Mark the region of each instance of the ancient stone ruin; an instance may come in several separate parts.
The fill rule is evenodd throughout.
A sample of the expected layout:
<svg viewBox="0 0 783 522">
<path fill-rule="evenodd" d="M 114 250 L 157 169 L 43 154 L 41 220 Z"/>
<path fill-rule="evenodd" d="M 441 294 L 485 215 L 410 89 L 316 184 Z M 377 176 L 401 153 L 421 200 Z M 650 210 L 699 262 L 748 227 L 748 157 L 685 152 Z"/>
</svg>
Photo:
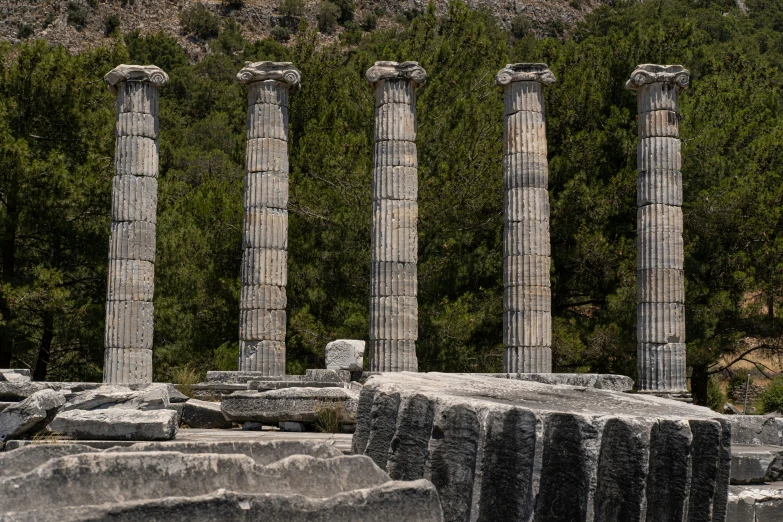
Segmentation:
<svg viewBox="0 0 783 522">
<path fill-rule="evenodd" d="M 552 331 L 550 278 L 550 257 L 548 171 L 543 86 L 553 84 L 556 78 L 545 64 L 509 64 L 496 75 L 496 84 L 504 87 L 504 108 L 505 120 L 503 146 L 504 198 L 504 277 L 503 328 L 505 351 L 502 366 L 505 372 L 548 373 L 552 370 L 551 353 Z"/>
<path fill-rule="evenodd" d="M 239 333 L 240 342 L 239 371 L 258 371 L 263 375 L 283 375 L 285 370 L 286 298 L 288 231 L 288 100 L 290 91 L 299 89 L 301 74 L 290 62 L 248 62 L 236 77 L 248 87 L 247 133 L 243 236 Z"/>
<path fill-rule="evenodd" d="M 112 216 L 106 312 L 104 383 L 150 383 L 152 379 L 154 264 L 155 260 L 158 159 L 158 121 L 159 89 L 168 82 L 168 76 L 156 66 L 120 65 L 108 73 L 104 79 L 112 92 L 117 95 L 115 170 L 112 192 Z"/>
<path fill-rule="evenodd" d="M 370 370 L 375 371 L 417 371 L 416 342 L 418 335 L 417 273 L 418 235 L 417 231 L 418 209 L 417 197 L 418 191 L 416 133 L 416 89 L 426 81 L 426 71 L 415 62 L 377 62 L 366 73 L 367 80 L 375 89 L 375 138 L 372 201 L 372 224 L 370 306 Z"/>
<path fill-rule="evenodd" d="M 679 134 L 679 92 L 688 86 L 690 73 L 681 66 L 666 66 L 643 64 L 634 70 L 625 87 L 637 92 L 639 143 L 637 150 L 638 179 L 637 188 L 637 231 L 637 286 L 638 386 L 640 391 L 663 392 L 686 392 L 686 359 L 684 301 L 684 268 L 681 158 Z"/>
</svg>

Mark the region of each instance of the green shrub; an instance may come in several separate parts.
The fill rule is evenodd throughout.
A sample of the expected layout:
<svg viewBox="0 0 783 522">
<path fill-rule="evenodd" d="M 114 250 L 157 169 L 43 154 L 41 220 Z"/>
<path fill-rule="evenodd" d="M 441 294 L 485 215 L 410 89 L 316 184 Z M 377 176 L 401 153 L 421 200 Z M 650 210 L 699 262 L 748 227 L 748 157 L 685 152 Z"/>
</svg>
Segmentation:
<svg viewBox="0 0 783 522">
<path fill-rule="evenodd" d="M 286 42 L 290 40 L 291 35 L 290 30 L 286 27 L 281 26 L 277 26 L 272 29 L 270 33 L 272 38 L 277 41 L 282 42 Z"/>
<path fill-rule="evenodd" d="M 45 19 L 42 23 L 42 28 L 45 29 L 55 20 L 55 15 L 53 11 L 50 11 L 47 15 Z"/>
<path fill-rule="evenodd" d="M 723 412 L 723 407 L 726 401 L 726 397 L 719 386 L 718 379 L 713 376 L 708 380 L 707 395 L 707 406 L 714 411 L 721 413 Z"/>
<path fill-rule="evenodd" d="M 108 36 L 112 34 L 120 28 L 121 23 L 119 18 L 115 13 L 106 18 L 105 23 L 105 34 Z"/>
<path fill-rule="evenodd" d="M 316 17 L 319 31 L 326 34 L 332 34 L 337 27 L 340 10 L 334 3 L 326 1 L 320 3 Z"/>
<path fill-rule="evenodd" d="M 241 25 L 232 19 L 227 19 L 217 39 L 212 46 L 218 51 L 228 55 L 233 55 L 242 51 L 247 46 L 247 41 L 244 37 Z"/>
<path fill-rule="evenodd" d="M 194 391 L 194 385 L 199 383 L 201 381 L 198 371 L 189 366 L 173 369 L 172 376 L 172 381 L 176 384 L 176 388 L 185 395 L 192 398 Z"/>
<path fill-rule="evenodd" d="M 522 15 L 517 15 L 511 22 L 511 33 L 514 37 L 519 38 L 523 38 L 529 34 L 531 27 L 530 22 L 528 18 Z"/>
<path fill-rule="evenodd" d="M 361 40 L 363 32 L 359 25 L 353 21 L 348 21 L 345 25 L 345 31 L 340 34 L 340 40 L 348 44 L 358 44 Z"/>
<path fill-rule="evenodd" d="M 227 6 L 234 9 L 239 9 L 243 7 L 244 5 L 244 0 L 221 0 L 221 5 Z"/>
<path fill-rule="evenodd" d="M 217 37 L 219 33 L 220 25 L 219 18 L 215 15 L 203 4 L 199 2 L 189 8 L 182 10 L 180 17 L 180 23 L 184 33 L 193 35 L 203 40 L 207 40 Z"/>
<path fill-rule="evenodd" d="M 304 16 L 305 10 L 304 0 L 281 0 L 278 9 L 278 13 L 285 18 L 300 18 Z"/>
<path fill-rule="evenodd" d="M 783 375 L 779 375 L 774 377 L 759 399 L 758 406 L 760 413 L 766 413 L 779 412 L 783 411 Z"/>
<path fill-rule="evenodd" d="M 86 6 L 73 1 L 69 1 L 66 6 L 67 18 L 67 23 L 78 29 L 82 29 L 86 26 L 88 13 Z"/>
<path fill-rule="evenodd" d="M 339 12 L 337 20 L 340 25 L 353 20 L 354 16 L 355 8 L 354 0 L 329 0 L 339 8 Z"/>
<path fill-rule="evenodd" d="M 20 23 L 18 27 L 17 36 L 18 39 L 25 39 L 33 35 L 34 31 L 32 26 L 24 23 Z"/>
<path fill-rule="evenodd" d="M 360 27 L 364 30 L 368 32 L 374 30 L 377 26 L 377 15 L 373 12 L 365 12 L 362 16 L 359 22 Z"/>
</svg>

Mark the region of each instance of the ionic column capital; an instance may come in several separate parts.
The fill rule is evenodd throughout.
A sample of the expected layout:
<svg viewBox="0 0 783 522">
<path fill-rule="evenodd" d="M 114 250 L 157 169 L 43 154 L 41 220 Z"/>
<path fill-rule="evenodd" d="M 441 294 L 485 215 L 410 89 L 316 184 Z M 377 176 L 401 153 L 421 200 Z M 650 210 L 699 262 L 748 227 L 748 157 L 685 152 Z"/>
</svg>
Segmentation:
<svg viewBox="0 0 783 522">
<path fill-rule="evenodd" d="M 648 84 L 655 83 L 670 83 L 675 84 L 681 90 L 688 87 L 690 78 L 690 72 L 681 65 L 669 65 L 641 64 L 633 71 L 630 78 L 625 85 L 626 89 L 635 90 Z"/>
<path fill-rule="evenodd" d="M 162 87 L 166 85 L 169 79 L 167 74 L 157 66 L 151 65 L 146 66 L 121 64 L 113 69 L 103 77 L 111 93 L 117 94 L 117 85 L 124 81 L 148 82 L 157 87 Z"/>
<path fill-rule="evenodd" d="M 292 62 L 277 62 L 265 61 L 263 62 L 246 62 L 244 67 L 240 70 L 236 77 L 238 81 L 245 84 L 259 81 L 274 80 L 287 84 L 290 89 L 300 89 L 301 85 L 301 72 L 293 66 Z"/>
<path fill-rule="evenodd" d="M 366 78 L 372 87 L 376 87 L 379 82 L 384 80 L 399 79 L 405 79 L 413 83 L 415 88 L 425 83 L 427 75 L 426 71 L 415 61 L 408 61 L 400 63 L 391 61 L 378 61 L 366 71 Z"/>
<path fill-rule="evenodd" d="M 518 63 L 514 64 L 508 64 L 496 74 L 496 85 L 502 86 L 506 86 L 518 81 L 533 81 L 538 82 L 546 86 L 552 85 L 556 80 L 555 76 L 549 68 L 547 64 L 539 63 Z"/>
</svg>

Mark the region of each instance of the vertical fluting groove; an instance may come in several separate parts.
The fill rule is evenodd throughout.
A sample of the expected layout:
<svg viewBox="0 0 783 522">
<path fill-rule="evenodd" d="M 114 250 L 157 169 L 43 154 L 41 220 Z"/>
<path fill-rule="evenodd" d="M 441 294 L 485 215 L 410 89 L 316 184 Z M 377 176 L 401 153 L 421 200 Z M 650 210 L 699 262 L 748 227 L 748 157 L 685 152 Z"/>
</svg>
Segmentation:
<svg viewBox="0 0 783 522">
<path fill-rule="evenodd" d="M 549 205 L 546 131 L 542 83 L 538 81 L 513 81 L 504 86 L 504 153 L 503 164 L 505 195 L 504 200 L 504 283 L 503 322 L 505 351 L 503 360 L 504 372 L 551 373 L 551 296 L 549 275 L 550 265 Z"/>
<path fill-rule="evenodd" d="M 418 336 L 417 274 L 417 246 L 418 194 L 416 136 L 415 86 L 408 78 L 382 79 L 375 84 L 375 136 L 374 167 L 372 175 L 372 231 L 370 293 L 370 371 L 417 371 L 418 365 L 415 350 L 415 343 Z"/>
<path fill-rule="evenodd" d="M 166 75 L 156 68 L 158 73 L 145 71 L 141 77 L 131 76 L 113 85 L 107 78 L 107 83 L 116 90 L 115 175 L 112 185 L 112 219 L 110 239 L 105 332 L 104 382 L 115 384 L 152 383 L 154 267 L 156 247 L 156 224 L 158 160 L 158 102 L 160 79 Z M 107 76 L 125 68 L 137 66 L 121 66 Z M 154 73 L 162 75 L 155 79 Z"/>
<path fill-rule="evenodd" d="M 281 80 L 252 81 L 248 87 L 247 132 L 243 233 L 243 254 L 241 270 L 241 294 L 239 328 L 240 349 L 239 371 L 259 371 L 266 375 L 281 375 L 285 373 L 286 302 L 288 230 L 288 214 L 287 209 L 289 180 L 288 175 L 288 93 L 290 86 Z"/>
<path fill-rule="evenodd" d="M 661 66 L 642 65 L 634 73 L 628 87 L 636 90 L 637 98 L 639 143 L 637 149 L 638 178 L 637 183 L 637 323 L 639 391 L 680 392 L 686 390 L 684 258 L 682 199 L 681 148 L 679 133 L 678 94 L 682 80 L 656 75 Z"/>
</svg>

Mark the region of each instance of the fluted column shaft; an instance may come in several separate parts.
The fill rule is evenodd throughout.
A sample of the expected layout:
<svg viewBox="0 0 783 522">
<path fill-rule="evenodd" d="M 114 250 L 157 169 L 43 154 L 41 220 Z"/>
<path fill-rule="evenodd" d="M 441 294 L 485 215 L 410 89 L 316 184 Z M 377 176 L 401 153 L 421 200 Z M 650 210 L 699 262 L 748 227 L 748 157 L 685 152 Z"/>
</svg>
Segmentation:
<svg viewBox="0 0 783 522">
<path fill-rule="evenodd" d="M 299 85 L 299 74 L 290 63 L 261 62 L 247 65 L 238 75 L 239 80 L 248 84 L 247 132 L 241 282 L 239 333 L 240 344 L 239 371 L 257 371 L 269 376 L 285 374 L 286 297 L 288 229 L 288 97 L 292 85 Z"/>
<path fill-rule="evenodd" d="M 637 150 L 638 177 L 637 184 L 637 293 L 638 385 L 639 391 L 682 392 L 686 390 L 686 357 L 684 300 L 682 187 L 678 103 L 679 91 L 688 85 L 688 72 L 680 66 L 639 65 L 626 86 L 637 92 L 639 142 Z"/>
<path fill-rule="evenodd" d="M 392 62 L 378 62 L 367 73 L 368 80 L 375 88 L 375 144 L 372 180 L 372 221 L 370 319 L 370 371 L 417 371 L 416 342 L 418 334 L 417 274 L 417 221 L 418 217 L 417 188 L 416 111 L 416 89 L 426 76 L 423 69 L 414 62 L 399 64 Z"/>
<path fill-rule="evenodd" d="M 153 306 L 158 164 L 158 116 L 159 88 L 167 82 L 167 76 L 159 68 L 121 65 L 106 75 L 105 81 L 117 95 L 115 171 L 112 188 L 112 215 L 106 309 L 104 383 L 152 383 Z"/>
<path fill-rule="evenodd" d="M 509 64 L 497 74 L 496 84 L 504 86 L 504 156 L 503 160 L 504 180 L 504 285 L 503 320 L 505 349 L 503 361 L 504 372 L 547 373 L 552 372 L 551 345 L 552 320 L 551 316 L 549 208 L 546 128 L 544 112 L 543 85 L 549 85 L 556 80 L 545 64 Z"/>
</svg>

